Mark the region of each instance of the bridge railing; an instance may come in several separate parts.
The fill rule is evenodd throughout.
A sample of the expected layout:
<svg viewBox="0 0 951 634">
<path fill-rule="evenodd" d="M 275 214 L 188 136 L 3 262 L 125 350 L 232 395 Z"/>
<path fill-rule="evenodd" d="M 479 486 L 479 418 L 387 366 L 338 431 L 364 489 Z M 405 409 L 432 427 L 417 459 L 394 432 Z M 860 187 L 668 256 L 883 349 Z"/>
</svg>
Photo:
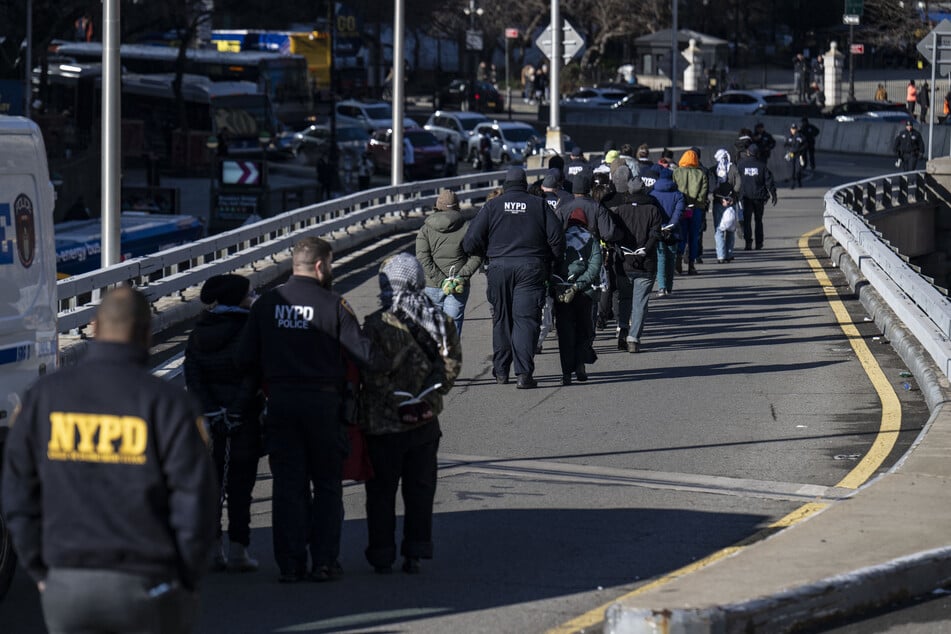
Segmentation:
<svg viewBox="0 0 951 634">
<path fill-rule="evenodd" d="M 846 251 L 861 273 L 928 352 L 947 376 L 951 376 L 951 300 L 914 266 L 869 222 L 866 215 L 930 201 L 933 197 L 925 183 L 924 174 L 916 172 L 883 176 L 848 184 L 828 192 L 825 196 L 824 224 L 827 231 Z"/>
<path fill-rule="evenodd" d="M 132 259 L 109 267 L 60 280 L 57 285 L 60 307 L 58 328 L 61 334 L 82 329 L 92 321 L 98 299 L 105 290 L 119 284 L 131 284 L 143 291 L 152 302 L 182 294 L 186 289 L 200 284 L 213 275 L 229 272 L 274 256 L 288 249 L 296 240 L 305 235 L 326 235 L 340 231 L 352 233 L 372 223 L 385 221 L 386 217 L 401 216 L 432 208 L 440 189 L 445 187 L 454 190 L 461 202 L 479 202 L 503 182 L 505 172 L 490 172 L 372 189 L 293 210 L 232 230 L 146 256 Z M 544 170 L 527 170 L 530 178 L 541 174 Z"/>
</svg>

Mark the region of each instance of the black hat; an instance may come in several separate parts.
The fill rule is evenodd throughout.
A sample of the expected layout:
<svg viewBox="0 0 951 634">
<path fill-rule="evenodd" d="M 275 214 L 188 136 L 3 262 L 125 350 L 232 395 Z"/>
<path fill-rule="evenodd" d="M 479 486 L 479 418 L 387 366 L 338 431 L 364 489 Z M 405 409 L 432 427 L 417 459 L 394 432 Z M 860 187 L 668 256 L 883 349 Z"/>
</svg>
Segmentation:
<svg viewBox="0 0 951 634">
<path fill-rule="evenodd" d="M 759 147 L 755 144 L 751 144 L 746 147 L 745 151 L 747 152 L 750 157 L 757 158 L 759 155 Z"/>
<path fill-rule="evenodd" d="M 557 188 L 561 180 L 561 174 L 560 170 L 556 169 L 549 169 L 544 178 L 542 182 L 542 186 L 548 188 Z"/>
<path fill-rule="evenodd" d="M 562 173 L 565 163 L 564 159 L 558 154 L 554 154 L 549 158 L 548 165 L 549 168 L 554 168 L 559 169 Z"/>
<path fill-rule="evenodd" d="M 798 130 L 798 125 L 795 123 L 793 123 L 789 125 L 790 130 Z"/>
<path fill-rule="evenodd" d="M 525 170 L 520 167 L 510 167 L 507 171 L 503 182 L 503 186 L 507 185 L 520 184 L 527 186 L 527 178 Z"/>
<path fill-rule="evenodd" d="M 570 157 L 581 157 L 583 153 L 581 148 L 579 148 L 581 147 L 576 145 L 571 149 L 570 153 Z"/>
<path fill-rule="evenodd" d="M 617 148 L 616 143 L 612 140 L 610 139 L 605 142 L 603 149 L 605 153 L 612 150 L 617 150 Z"/>
<path fill-rule="evenodd" d="M 200 300 L 205 304 L 215 304 L 230 306 L 238 306 L 247 297 L 250 286 L 250 281 L 241 275 L 233 274 L 211 276 L 203 285 L 200 294 Z"/>
<path fill-rule="evenodd" d="M 905 121 L 905 126 L 912 126 L 914 125 L 912 120 L 910 119 Z"/>
<path fill-rule="evenodd" d="M 586 194 L 590 192 L 593 182 L 593 174 L 588 170 L 582 170 L 572 176 L 572 194 Z"/>
</svg>

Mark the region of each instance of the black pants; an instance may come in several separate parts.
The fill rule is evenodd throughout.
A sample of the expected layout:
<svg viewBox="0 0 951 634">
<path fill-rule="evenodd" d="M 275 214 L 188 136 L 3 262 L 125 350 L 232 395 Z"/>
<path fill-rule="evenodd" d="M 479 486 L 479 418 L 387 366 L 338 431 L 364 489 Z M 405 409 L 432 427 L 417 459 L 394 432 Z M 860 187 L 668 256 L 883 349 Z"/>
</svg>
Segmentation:
<svg viewBox="0 0 951 634">
<path fill-rule="evenodd" d="M 755 220 L 755 241 L 758 248 L 762 247 L 764 239 L 763 220 L 765 201 L 746 198 L 743 198 L 743 228 L 744 238 L 748 246 L 752 243 L 754 238 L 754 231 L 752 227 Z"/>
<path fill-rule="evenodd" d="M 594 362 L 595 358 L 592 343 L 595 334 L 591 319 L 593 300 L 583 294 L 578 294 L 569 304 L 561 303 L 556 301 L 554 305 L 561 366 L 563 376 L 572 373 L 581 365 Z"/>
<path fill-rule="evenodd" d="M 493 367 L 495 376 L 507 377 L 514 360 L 515 374 L 534 374 L 534 355 L 541 325 L 541 313 L 545 298 L 545 281 L 547 277 L 547 269 L 544 263 L 535 260 L 525 261 L 507 261 L 493 260 L 487 267 L 487 298 L 492 306 L 493 330 Z"/>
<path fill-rule="evenodd" d="M 42 611 L 50 634 L 98 633 L 181 634 L 191 632 L 198 609 L 198 595 L 186 590 L 173 580 L 164 582 L 129 573 L 98 569 L 53 568 L 46 578 L 46 589 L 41 595 Z"/>
<path fill-rule="evenodd" d="M 307 547 L 314 568 L 334 563 L 338 559 L 343 515 L 342 490 L 342 464 L 348 449 L 346 431 L 341 421 L 341 397 L 338 393 L 271 387 L 266 427 L 273 482 L 272 523 L 275 560 L 283 574 L 303 574 L 307 572 Z"/>
<path fill-rule="evenodd" d="M 806 164 L 811 170 L 815 170 L 815 145 L 807 146 L 806 153 Z"/>
<path fill-rule="evenodd" d="M 907 153 L 901 155 L 901 171 L 913 171 L 917 170 L 917 167 L 919 156 L 917 153 Z"/>
<path fill-rule="evenodd" d="M 790 180 L 792 186 L 802 186 L 802 167 L 800 155 L 794 155 L 792 159 L 789 161 L 790 169 Z"/>
<path fill-rule="evenodd" d="M 214 459 L 219 483 L 224 483 L 224 469 L 226 453 L 228 453 L 228 473 L 225 485 L 228 511 L 228 536 L 230 542 L 248 546 L 250 542 L 250 506 L 257 473 L 260 444 L 259 423 L 255 421 L 246 421 L 234 430 L 230 437 L 230 449 L 228 445 L 228 439 L 225 435 L 213 432 L 212 438 Z M 222 508 L 218 507 L 218 517 L 219 535 L 221 522 Z"/>
<path fill-rule="evenodd" d="M 365 483 L 368 536 L 368 545 L 365 552 L 368 562 L 375 567 L 389 567 L 396 559 L 395 533 L 396 529 L 396 489 L 401 488 L 404 509 L 403 536 L 400 552 L 404 557 L 430 559 L 433 553 L 432 532 L 433 505 L 437 480 L 437 453 L 441 432 L 437 421 L 405 432 L 366 436 L 368 452 L 374 471 L 374 477 Z"/>
</svg>

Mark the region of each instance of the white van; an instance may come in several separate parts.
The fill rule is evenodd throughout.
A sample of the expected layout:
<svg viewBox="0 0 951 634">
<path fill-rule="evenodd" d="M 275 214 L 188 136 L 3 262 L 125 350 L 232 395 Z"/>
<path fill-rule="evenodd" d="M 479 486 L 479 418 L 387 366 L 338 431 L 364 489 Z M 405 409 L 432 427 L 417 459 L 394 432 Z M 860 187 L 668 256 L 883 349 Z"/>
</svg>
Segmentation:
<svg viewBox="0 0 951 634">
<path fill-rule="evenodd" d="M 11 419 L 23 391 L 37 378 L 56 367 L 58 343 L 56 324 L 57 312 L 56 261 L 53 221 L 55 197 L 48 170 L 45 147 L 39 127 L 29 119 L 0 115 L 0 451 L 5 441 Z M 13 574 L 16 560 L 0 516 L 0 597 L 5 593 Z"/>
</svg>

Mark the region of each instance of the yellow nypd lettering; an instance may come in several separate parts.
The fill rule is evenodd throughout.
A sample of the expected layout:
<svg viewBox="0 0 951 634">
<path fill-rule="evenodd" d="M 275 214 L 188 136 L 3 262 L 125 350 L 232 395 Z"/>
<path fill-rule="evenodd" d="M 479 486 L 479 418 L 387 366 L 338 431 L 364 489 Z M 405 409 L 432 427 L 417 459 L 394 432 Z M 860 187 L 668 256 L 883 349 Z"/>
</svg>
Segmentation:
<svg viewBox="0 0 951 634">
<path fill-rule="evenodd" d="M 50 417 L 50 436 L 47 455 L 50 460 L 104 463 L 142 464 L 146 462 L 146 450 L 148 443 L 148 427 L 145 421 L 139 417 L 67 412 L 51 412 Z"/>
</svg>

